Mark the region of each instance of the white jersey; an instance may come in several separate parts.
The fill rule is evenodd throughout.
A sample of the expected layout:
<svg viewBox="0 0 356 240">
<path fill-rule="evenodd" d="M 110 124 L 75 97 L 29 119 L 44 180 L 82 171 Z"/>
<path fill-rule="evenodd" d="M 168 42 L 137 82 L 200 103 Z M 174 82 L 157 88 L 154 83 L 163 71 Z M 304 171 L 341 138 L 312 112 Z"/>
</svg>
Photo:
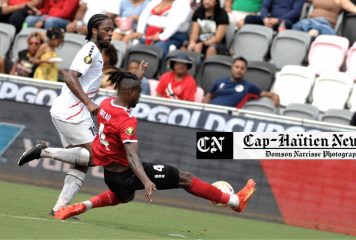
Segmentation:
<svg viewBox="0 0 356 240">
<path fill-rule="evenodd" d="M 92 100 L 98 92 L 102 77 L 103 61 L 102 56 L 99 50 L 96 45 L 92 42 L 88 42 L 81 48 L 75 57 L 69 69 L 78 72 L 82 74 L 79 80 L 83 90 L 87 95 Z M 64 121 L 73 123 L 77 123 L 85 120 L 91 118 L 91 114 L 86 107 L 70 90 L 65 84 L 59 97 L 54 100 L 51 110 L 50 110 L 52 117 Z"/>
</svg>

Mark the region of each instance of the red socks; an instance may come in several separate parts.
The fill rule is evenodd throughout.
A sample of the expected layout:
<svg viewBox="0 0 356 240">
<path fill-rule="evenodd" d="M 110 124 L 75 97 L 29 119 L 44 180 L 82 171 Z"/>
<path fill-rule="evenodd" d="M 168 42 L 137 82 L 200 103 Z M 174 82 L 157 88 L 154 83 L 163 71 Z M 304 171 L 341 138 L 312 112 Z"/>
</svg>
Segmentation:
<svg viewBox="0 0 356 240">
<path fill-rule="evenodd" d="M 109 206 L 114 206 L 120 203 L 115 193 L 109 190 L 104 192 L 103 192 L 90 199 L 93 205 L 92 208 L 95 208 Z"/>
<path fill-rule="evenodd" d="M 223 204 L 227 204 L 230 198 L 230 195 L 223 192 L 209 183 L 205 182 L 200 179 L 196 177 L 193 177 L 190 187 L 186 190 L 190 193 L 194 195 L 205 199 Z"/>
</svg>

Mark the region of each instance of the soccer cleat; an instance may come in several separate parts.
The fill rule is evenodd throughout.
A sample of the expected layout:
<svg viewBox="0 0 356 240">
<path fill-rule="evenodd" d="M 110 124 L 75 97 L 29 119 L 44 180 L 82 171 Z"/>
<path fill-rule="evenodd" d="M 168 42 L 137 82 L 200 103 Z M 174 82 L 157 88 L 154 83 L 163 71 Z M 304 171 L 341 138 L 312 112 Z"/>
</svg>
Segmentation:
<svg viewBox="0 0 356 240">
<path fill-rule="evenodd" d="M 24 164 L 33 160 L 41 158 L 41 151 L 49 146 L 44 142 L 42 141 L 37 141 L 35 145 L 31 148 L 23 153 L 18 162 L 18 165 L 21 166 Z"/>
<path fill-rule="evenodd" d="M 256 189 L 255 187 L 256 185 L 255 181 L 253 179 L 249 179 L 246 184 L 244 188 L 242 189 L 237 193 L 237 197 L 239 198 L 239 204 L 237 207 L 233 208 L 232 209 L 237 212 L 243 212 L 246 207 L 248 202 L 252 197 L 253 196 Z"/>
<path fill-rule="evenodd" d="M 71 217 L 78 215 L 85 212 L 87 209 L 86 205 L 82 203 L 78 203 L 76 204 L 70 205 L 62 208 L 58 210 L 58 211 L 54 213 L 54 218 L 64 220 Z"/>
</svg>

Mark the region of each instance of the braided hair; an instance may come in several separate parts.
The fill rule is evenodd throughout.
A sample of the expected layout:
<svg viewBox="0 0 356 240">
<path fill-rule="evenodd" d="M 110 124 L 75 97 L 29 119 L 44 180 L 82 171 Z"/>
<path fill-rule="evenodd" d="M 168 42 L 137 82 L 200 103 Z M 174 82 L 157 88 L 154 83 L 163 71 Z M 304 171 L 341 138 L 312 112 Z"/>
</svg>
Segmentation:
<svg viewBox="0 0 356 240">
<path fill-rule="evenodd" d="M 112 70 L 107 73 L 109 75 L 108 80 L 108 82 L 111 84 L 109 85 L 114 87 L 114 89 L 120 89 L 120 86 L 124 80 L 131 80 L 140 82 L 140 80 L 137 75 L 134 74 L 129 72 L 121 71 L 121 70 L 117 68 L 113 68 Z"/>
<path fill-rule="evenodd" d="M 94 28 L 98 29 L 99 25 L 105 20 L 110 18 L 109 16 L 102 14 L 94 14 L 90 19 L 87 25 L 87 34 L 85 38 L 88 41 L 90 41 L 92 37 L 92 29 Z"/>
</svg>

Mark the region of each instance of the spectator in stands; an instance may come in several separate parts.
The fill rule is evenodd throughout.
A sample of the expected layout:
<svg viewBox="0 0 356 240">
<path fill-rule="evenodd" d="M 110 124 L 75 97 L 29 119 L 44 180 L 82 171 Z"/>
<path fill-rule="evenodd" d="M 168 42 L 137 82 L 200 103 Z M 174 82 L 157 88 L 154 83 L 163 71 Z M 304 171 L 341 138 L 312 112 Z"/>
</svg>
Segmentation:
<svg viewBox="0 0 356 240">
<path fill-rule="evenodd" d="M 232 107 L 242 108 L 245 103 L 250 99 L 256 99 L 260 97 L 266 97 L 271 98 L 275 106 L 279 106 L 279 96 L 274 93 L 265 91 L 261 91 L 258 87 L 251 83 L 244 80 L 244 76 L 247 70 L 247 60 L 241 57 L 237 57 L 239 58 L 234 59 L 231 70 L 231 77 L 227 77 L 220 79 L 216 81 L 211 89 L 204 98 L 203 102 L 208 103 Z"/>
<path fill-rule="evenodd" d="M 195 97 L 196 87 L 197 89 L 196 81 L 193 76 L 190 75 L 189 70 L 192 66 L 193 63 L 186 54 L 182 54 L 180 53 L 170 60 L 169 64 L 170 64 L 171 71 L 165 73 L 160 77 L 158 86 L 156 87 L 157 96 L 162 97 L 183 100 L 190 101 L 194 101 Z"/>
<path fill-rule="evenodd" d="M 32 15 L 27 17 L 25 21 L 29 27 L 46 28 L 44 29 L 55 28 L 66 28 L 66 27 L 74 17 L 75 14 L 78 7 L 79 0 L 45 0 L 42 8 L 40 8 L 40 15 Z"/>
<path fill-rule="evenodd" d="M 245 17 L 248 15 L 257 15 L 258 12 L 260 12 L 262 4 L 262 0 L 225 0 L 225 10 L 228 14 L 229 18 L 230 25 L 231 24 L 239 28 L 243 25 Z"/>
<path fill-rule="evenodd" d="M 105 67 L 104 66 L 103 75 L 104 75 L 101 82 L 101 88 L 109 89 L 113 90 L 115 88 L 114 87 L 108 80 L 108 79 L 110 72 L 114 71 L 118 71 L 119 69 L 115 67 L 109 65 Z M 131 60 L 128 65 L 127 71 L 133 73 L 133 74 L 137 74 L 139 71 L 140 62 L 137 60 Z M 150 90 L 148 80 L 144 75 L 141 81 L 141 94 L 148 95 L 150 95 Z"/>
<path fill-rule="evenodd" d="M 73 21 L 70 22 L 66 27 L 66 31 L 75 33 L 84 34 L 84 36 L 87 32 L 87 25 L 89 20 L 93 15 L 98 13 L 103 14 L 105 14 L 108 10 L 117 6 L 116 2 L 119 2 L 116 0 L 106 0 L 102 1 L 98 0 L 80 0 L 78 9 L 77 10 Z"/>
<path fill-rule="evenodd" d="M 187 33 L 190 24 L 189 19 L 191 15 L 190 0 L 152 0 L 143 11 L 139 18 L 137 30 L 131 37 L 136 39 L 140 39 L 141 43 L 144 43 L 148 45 L 152 44 L 162 49 L 165 55 L 168 53 L 170 46 L 179 49 L 189 37 Z"/>
<path fill-rule="evenodd" d="M 127 71 L 132 73 L 135 74 L 139 71 L 140 61 L 133 59 L 135 60 L 131 60 L 128 65 Z M 148 80 L 144 75 L 141 81 L 141 94 L 148 95 L 150 95 L 150 90 Z"/>
<path fill-rule="evenodd" d="M 16 29 L 16 33 L 18 33 L 21 29 L 24 22 L 27 16 L 31 14 L 38 14 L 39 10 L 37 9 L 42 5 L 43 1 L 44 0 L 1 0 L 0 2 L 1 6 L 0 17 L 0 22 L 12 24 Z"/>
<path fill-rule="evenodd" d="M 113 35 L 113 39 L 123 41 L 127 43 L 132 39 L 131 33 L 132 33 L 136 30 L 138 21 L 141 14 L 146 7 L 150 0 L 120 0 L 120 6 L 117 12 L 113 14 L 114 22 L 116 27 Z"/>
<path fill-rule="evenodd" d="M 243 24 L 256 24 L 263 25 L 267 27 L 272 28 L 275 30 L 279 30 L 279 27 L 290 29 L 293 24 L 299 20 L 302 9 L 303 8 L 304 0 L 264 0 L 261 10 L 260 15 L 250 15 L 246 16 Z"/>
<path fill-rule="evenodd" d="M 313 10 L 310 15 L 308 19 L 303 19 L 292 26 L 294 30 L 297 30 L 307 32 L 311 35 L 315 37 L 322 34 L 335 35 L 336 33 L 335 28 L 338 17 L 342 10 L 344 10 L 352 13 L 356 13 L 356 6 L 349 0 L 312 0 Z"/>
<path fill-rule="evenodd" d="M 194 13 L 192 19 L 192 25 L 190 37 L 188 47 L 188 51 L 193 51 L 204 54 L 206 58 L 212 55 L 219 54 L 229 54 L 228 50 L 226 46 L 226 40 L 225 36 L 229 23 L 228 15 L 225 10 L 221 8 L 218 0 L 203 0 L 201 5 Z"/>
<path fill-rule="evenodd" d="M 102 54 L 103 62 L 103 66 L 104 68 L 110 66 L 116 66 L 116 65 L 118 61 L 118 57 L 116 48 L 111 44 L 106 48 L 104 48 Z"/>
<path fill-rule="evenodd" d="M 4 59 L 0 57 L 0 73 L 5 73 L 5 63 Z"/>
<path fill-rule="evenodd" d="M 32 63 L 38 65 L 34 73 L 34 78 L 39 79 L 54 81 L 58 81 L 58 77 L 59 71 L 58 66 L 56 62 L 59 62 L 58 55 L 55 50 L 63 41 L 64 35 L 64 31 L 60 28 L 51 28 L 47 30 L 46 35 L 48 39 L 47 42 L 43 43 L 39 48 L 35 56 L 32 60 Z"/>
<path fill-rule="evenodd" d="M 18 52 L 18 57 L 16 62 L 12 67 L 11 71 L 10 72 L 11 75 L 16 75 L 26 77 L 33 77 L 35 69 L 36 69 L 37 65 L 33 64 L 31 61 L 32 58 L 34 58 L 39 48 L 44 42 L 44 37 L 41 33 L 35 32 L 33 32 L 28 36 L 27 41 L 28 45 L 27 49 Z"/>
</svg>

